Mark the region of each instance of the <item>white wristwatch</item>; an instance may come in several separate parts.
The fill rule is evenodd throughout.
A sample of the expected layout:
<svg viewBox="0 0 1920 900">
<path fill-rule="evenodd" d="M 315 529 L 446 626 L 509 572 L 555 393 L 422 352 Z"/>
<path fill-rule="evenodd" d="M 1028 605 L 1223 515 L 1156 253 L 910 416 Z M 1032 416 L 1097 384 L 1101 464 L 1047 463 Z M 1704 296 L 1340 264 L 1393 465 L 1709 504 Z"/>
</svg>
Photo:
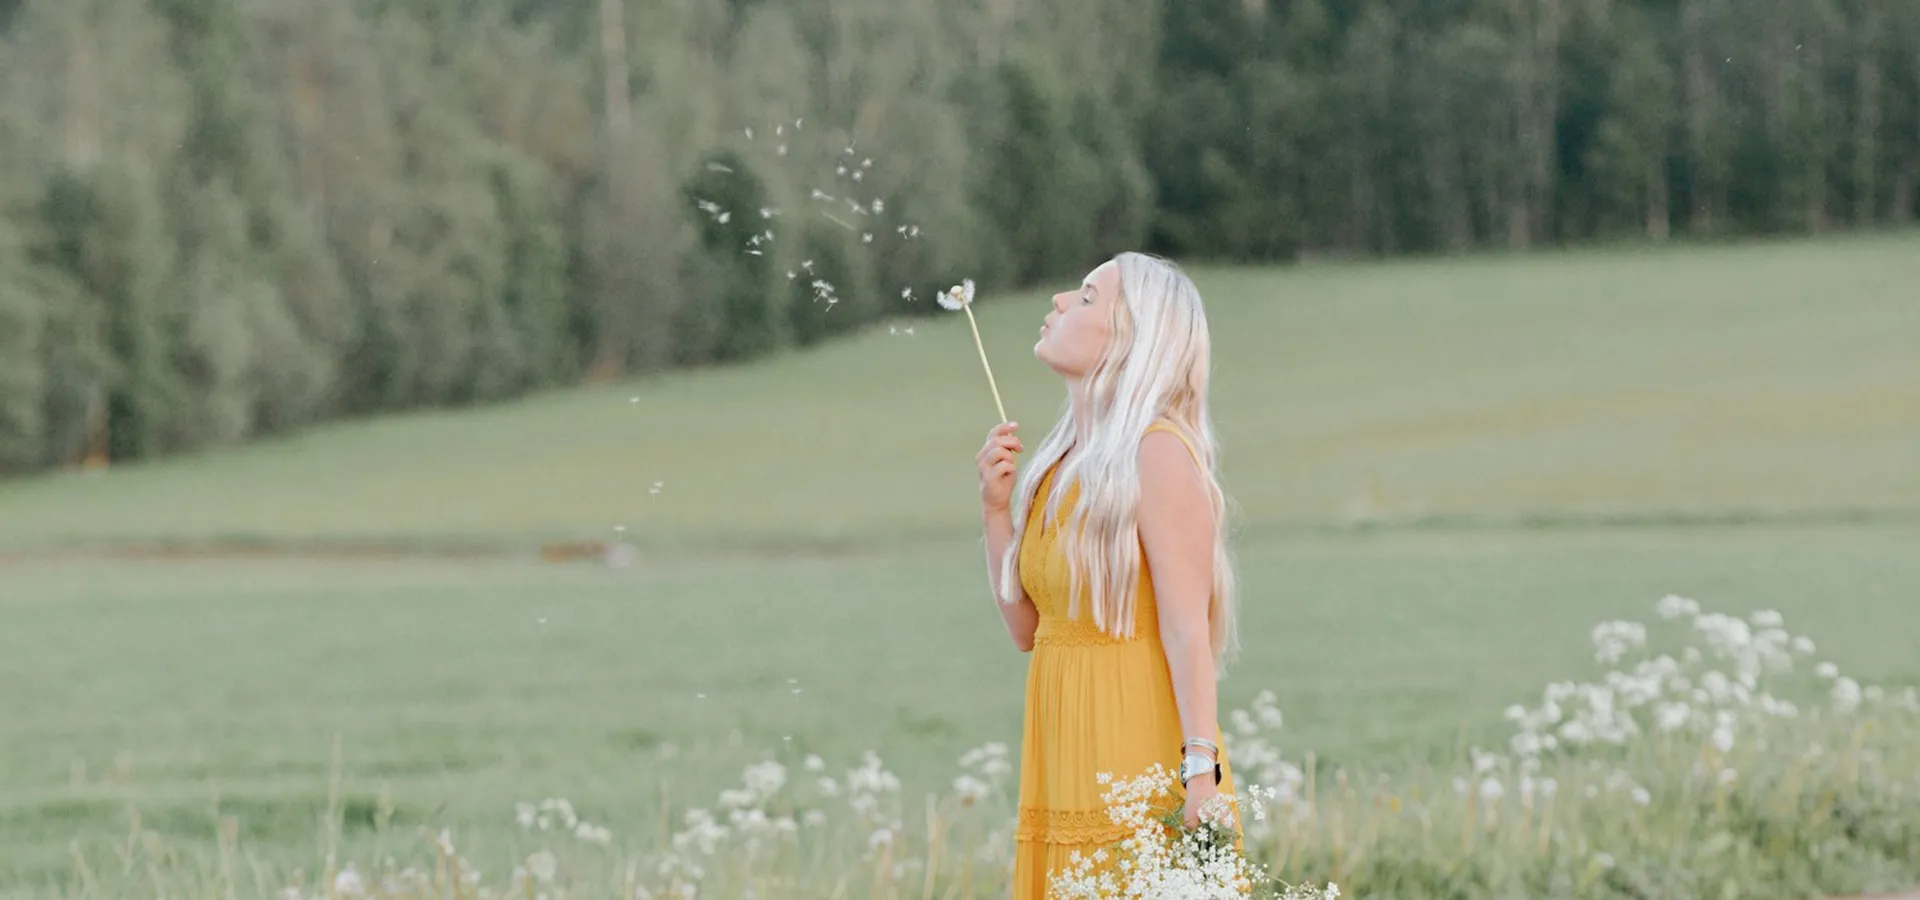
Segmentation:
<svg viewBox="0 0 1920 900">
<path fill-rule="evenodd" d="M 1179 780 L 1183 788 L 1192 778 L 1205 774 L 1212 773 L 1217 785 L 1221 776 L 1220 768 L 1217 762 L 1213 759 L 1201 754 L 1187 754 L 1183 759 L 1179 769 Z"/>
</svg>

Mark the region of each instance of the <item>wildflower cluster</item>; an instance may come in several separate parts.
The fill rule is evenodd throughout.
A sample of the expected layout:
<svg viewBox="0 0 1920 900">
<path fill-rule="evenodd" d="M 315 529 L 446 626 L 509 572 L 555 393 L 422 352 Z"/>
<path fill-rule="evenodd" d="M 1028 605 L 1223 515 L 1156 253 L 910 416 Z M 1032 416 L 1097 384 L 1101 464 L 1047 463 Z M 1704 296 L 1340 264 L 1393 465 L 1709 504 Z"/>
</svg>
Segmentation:
<svg viewBox="0 0 1920 900">
<path fill-rule="evenodd" d="M 1637 622 L 1602 622 L 1591 633 L 1597 663 L 1618 666 L 1637 656 L 1630 668 L 1610 670 L 1593 682 L 1562 681 L 1548 685 L 1538 707 L 1510 706 L 1505 715 L 1517 727 L 1509 748 L 1529 771 L 1538 769 L 1540 760 L 1557 752 L 1605 747 L 1625 747 L 1639 737 L 1672 735 L 1704 742 L 1718 758 L 1731 753 L 1741 733 L 1762 731 L 1770 721 L 1795 719 L 1803 714 L 1799 705 L 1774 693 L 1791 687 L 1797 663 L 1816 652 L 1810 638 L 1789 634 L 1778 611 L 1760 610 L 1744 619 L 1703 610 L 1693 599 L 1668 594 L 1655 605 L 1662 619 L 1687 623 L 1698 644 L 1686 646 L 1679 655 L 1647 653 L 1647 626 Z M 1920 698 L 1912 688 L 1892 699 L 1879 687 L 1862 689 L 1855 680 L 1840 675 L 1834 663 L 1822 662 L 1813 669 L 1818 678 L 1833 682 L 1828 692 L 1830 715 L 1848 715 L 1867 703 L 1891 702 L 1910 711 L 1920 711 Z M 1715 776 L 1730 780 L 1734 776 L 1722 769 Z"/>
<path fill-rule="evenodd" d="M 637 896 L 684 899 L 725 893 L 793 865 L 807 847 L 849 846 L 878 876 L 896 881 L 926 871 L 935 850 L 929 834 L 925 858 L 902 846 L 907 823 L 901 798 L 901 780 L 870 750 L 857 765 L 834 774 L 819 755 L 808 755 L 794 770 L 774 759 L 745 766 L 738 786 L 721 791 L 714 808 L 696 807 L 683 812 L 680 825 L 666 839 L 666 848 L 648 862 Z M 1006 782 L 1013 772 L 1006 744 L 995 742 L 972 749 L 960 759 L 962 771 L 945 797 L 949 828 L 970 810 L 1002 810 Z M 990 864 L 1005 857 L 992 849 L 1012 838 L 1010 821 L 982 846 L 979 859 Z"/>
<path fill-rule="evenodd" d="M 1173 788 L 1173 775 L 1158 763 L 1137 777 L 1116 779 L 1109 773 L 1100 773 L 1100 783 L 1109 786 L 1103 795 L 1112 822 L 1127 829 L 1128 836 L 1111 850 L 1099 849 L 1087 855 L 1076 851 L 1067 869 L 1049 874 L 1049 896 L 1061 900 L 1107 900 L 1112 897 L 1160 900 L 1207 900 L 1269 896 L 1292 900 L 1333 900 L 1340 895 L 1336 884 L 1318 890 L 1277 883 L 1243 852 L 1235 825 L 1238 798 L 1220 793 L 1201 809 L 1199 825 L 1186 827 Z M 1264 819 L 1264 811 L 1255 805 L 1254 816 Z"/>
</svg>

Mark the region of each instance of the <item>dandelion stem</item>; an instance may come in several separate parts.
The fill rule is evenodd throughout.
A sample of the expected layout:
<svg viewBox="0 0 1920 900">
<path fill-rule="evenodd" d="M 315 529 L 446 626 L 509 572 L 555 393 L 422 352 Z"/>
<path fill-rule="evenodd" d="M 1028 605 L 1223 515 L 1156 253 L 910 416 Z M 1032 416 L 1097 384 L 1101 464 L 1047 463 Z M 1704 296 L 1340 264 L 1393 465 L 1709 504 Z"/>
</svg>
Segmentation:
<svg viewBox="0 0 1920 900">
<path fill-rule="evenodd" d="M 991 368 L 984 350 L 984 346 L 974 317 L 971 311 L 971 304 L 967 303 L 961 307 L 967 316 L 980 357 L 989 382 L 1002 423 L 1008 420 Z"/>
</svg>

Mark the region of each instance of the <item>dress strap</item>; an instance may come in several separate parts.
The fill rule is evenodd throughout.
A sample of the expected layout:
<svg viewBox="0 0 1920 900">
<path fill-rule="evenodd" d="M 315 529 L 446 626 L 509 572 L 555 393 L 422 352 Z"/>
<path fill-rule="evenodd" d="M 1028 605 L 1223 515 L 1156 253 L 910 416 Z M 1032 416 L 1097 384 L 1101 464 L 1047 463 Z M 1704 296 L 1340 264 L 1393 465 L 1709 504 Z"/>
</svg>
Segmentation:
<svg viewBox="0 0 1920 900">
<path fill-rule="evenodd" d="M 1206 468 L 1204 461 L 1192 440 L 1170 421 L 1165 419 L 1158 419 L 1148 426 L 1147 432 L 1164 431 L 1174 434 L 1185 446 L 1198 467 L 1204 472 Z"/>
</svg>

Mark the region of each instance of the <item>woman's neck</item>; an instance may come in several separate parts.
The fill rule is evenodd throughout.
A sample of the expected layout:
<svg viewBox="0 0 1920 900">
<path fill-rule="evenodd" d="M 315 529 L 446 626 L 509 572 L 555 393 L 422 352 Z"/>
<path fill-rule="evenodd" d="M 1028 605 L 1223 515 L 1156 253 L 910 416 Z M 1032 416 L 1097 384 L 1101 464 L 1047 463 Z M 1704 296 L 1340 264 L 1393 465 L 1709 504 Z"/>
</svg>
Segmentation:
<svg viewBox="0 0 1920 900">
<path fill-rule="evenodd" d="M 1093 425 L 1093 410 L 1088 394 L 1087 383 L 1083 380 L 1076 380 L 1069 383 L 1069 390 L 1071 401 L 1071 412 L 1074 422 L 1076 444 L 1084 443 L 1091 432 Z"/>
</svg>

